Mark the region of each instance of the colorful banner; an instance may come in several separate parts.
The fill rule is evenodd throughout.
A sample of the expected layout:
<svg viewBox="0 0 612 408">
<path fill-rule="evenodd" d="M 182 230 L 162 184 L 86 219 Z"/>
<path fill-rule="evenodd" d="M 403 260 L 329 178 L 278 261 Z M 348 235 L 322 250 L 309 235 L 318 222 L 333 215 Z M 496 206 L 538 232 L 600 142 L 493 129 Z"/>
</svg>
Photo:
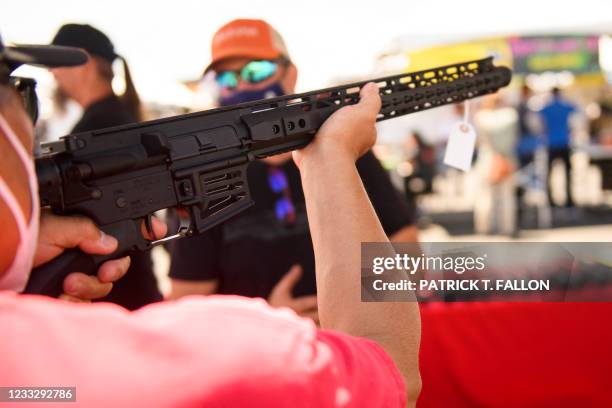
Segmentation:
<svg viewBox="0 0 612 408">
<path fill-rule="evenodd" d="M 513 57 L 513 68 L 516 73 L 537 73 L 549 71 L 555 72 L 566 71 L 574 73 L 594 73 L 600 71 L 599 62 L 599 36 L 543 36 L 541 37 L 510 37 L 509 42 Z"/>
<path fill-rule="evenodd" d="M 453 44 L 406 52 L 408 63 L 405 71 L 416 71 L 426 69 L 432 66 L 444 65 L 493 56 L 497 63 L 512 67 L 514 73 L 519 74 L 540 73 L 549 71 L 556 72 L 567 71 L 577 74 L 587 74 L 600 73 L 599 58 L 599 36 L 528 36 L 504 38 L 496 38 Z"/>
<path fill-rule="evenodd" d="M 493 39 L 462 43 L 425 49 L 407 53 L 408 65 L 405 71 L 416 71 L 428 69 L 434 66 L 448 65 L 471 60 L 481 59 L 491 56 L 495 57 L 496 63 L 508 66 L 512 66 L 512 54 L 507 40 L 502 38 Z"/>
</svg>

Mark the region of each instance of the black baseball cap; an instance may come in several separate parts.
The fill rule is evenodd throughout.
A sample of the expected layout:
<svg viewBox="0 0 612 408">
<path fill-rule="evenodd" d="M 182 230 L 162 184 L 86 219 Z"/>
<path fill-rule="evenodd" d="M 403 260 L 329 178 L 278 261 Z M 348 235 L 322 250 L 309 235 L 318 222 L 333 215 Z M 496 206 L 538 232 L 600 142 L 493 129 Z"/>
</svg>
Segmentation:
<svg viewBox="0 0 612 408">
<path fill-rule="evenodd" d="M 26 64 L 47 67 L 51 68 L 56 67 L 81 65 L 87 61 L 87 54 L 77 48 L 61 46 L 23 44 L 11 46 L 5 46 L 0 36 L 0 62 L 2 62 L 9 68 L 9 72 L 11 72 L 21 65 Z"/>
<path fill-rule="evenodd" d="M 75 47 L 83 49 L 92 55 L 100 57 L 112 63 L 117 56 L 114 50 L 113 44 L 106 34 L 88 24 L 71 24 L 64 24 L 59 30 L 53 39 L 52 44 L 58 46 L 62 46 Z"/>
</svg>

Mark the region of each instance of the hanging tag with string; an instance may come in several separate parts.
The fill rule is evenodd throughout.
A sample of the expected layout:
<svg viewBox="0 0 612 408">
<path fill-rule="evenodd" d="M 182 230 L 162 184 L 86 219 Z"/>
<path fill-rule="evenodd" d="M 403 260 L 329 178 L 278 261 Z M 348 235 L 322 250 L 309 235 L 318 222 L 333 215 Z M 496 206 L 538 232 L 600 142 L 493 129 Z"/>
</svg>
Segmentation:
<svg viewBox="0 0 612 408">
<path fill-rule="evenodd" d="M 450 166 L 467 172 L 471 167 L 476 141 L 476 133 L 473 127 L 468 121 L 469 115 L 469 103 L 467 99 L 464 103 L 464 115 L 463 120 L 452 127 L 447 143 L 444 159 L 444 163 Z"/>
</svg>

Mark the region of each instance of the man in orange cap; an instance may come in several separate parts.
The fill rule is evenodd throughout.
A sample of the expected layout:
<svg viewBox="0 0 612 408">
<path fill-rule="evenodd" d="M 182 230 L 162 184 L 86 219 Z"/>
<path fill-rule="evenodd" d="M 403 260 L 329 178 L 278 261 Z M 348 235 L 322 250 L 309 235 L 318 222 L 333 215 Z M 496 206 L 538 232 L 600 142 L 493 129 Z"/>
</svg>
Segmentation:
<svg viewBox="0 0 612 408">
<path fill-rule="evenodd" d="M 318 319 L 313 250 L 299 171 L 288 153 L 267 158 L 248 166 L 249 185 L 256 205 L 226 223 L 201 236 L 179 241 L 171 248 L 172 260 L 170 275 L 172 279 L 172 297 L 176 298 L 189 294 L 223 293 L 266 298 L 272 305 L 290 307 L 302 315 Z M 286 46 L 278 32 L 265 21 L 259 20 L 238 19 L 230 22 L 217 31 L 212 42 L 212 60 L 204 73 L 214 72 L 219 89 L 219 105 L 226 106 L 294 93 L 297 77 L 297 68 L 292 62 Z M 392 186 L 387 174 L 372 153 L 368 152 L 357 163 L 358 170 L 386 233 L 393 241 L 416 242 L 417 230 L 413 223 L 413 211 Z M 329 201 L 335 200 L 334 192 L 330 191 Z"/>
<path fill-rule="evenodd" d="M 297 70 L 291 61 L 288 51 L 282 38 L 274 28 L 262 20 L 247 20 L 242 19 L 232 21 L 224 26 L 215 34 L 212 44 L 212 60 L 205 72 L 214 71 L 220 88 L 219 104 L 225 106 L 279 96 L 289 93 L 293 93 L 297 79 Z"/>
</svg>

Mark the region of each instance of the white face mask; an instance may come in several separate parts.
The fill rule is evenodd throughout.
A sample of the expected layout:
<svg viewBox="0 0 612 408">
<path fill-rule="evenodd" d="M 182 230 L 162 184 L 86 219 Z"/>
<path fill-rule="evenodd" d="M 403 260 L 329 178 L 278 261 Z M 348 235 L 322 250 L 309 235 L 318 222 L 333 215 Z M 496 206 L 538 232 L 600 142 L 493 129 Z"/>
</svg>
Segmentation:
<svg viewBox="0 0 612 408">
<path fill-rule="evenodd" d="M 32 212 L 28 222 L 14 194 L 0 175 L 0 197 L 11 210 L 19 231 L 20 242 L 12 263 L 8 270 L 0 275 L 0 290 L 11 290 L 20 292 L 24 289 L 29 277 L 38 240 L 39 216 L 40 211 L 38 197 L 37 180 L 32 160 L 4 118 L 0 114 L 0 128 L 19 157 L 27 172 L 29 186 L 32 202 Z"/>
</svg>

